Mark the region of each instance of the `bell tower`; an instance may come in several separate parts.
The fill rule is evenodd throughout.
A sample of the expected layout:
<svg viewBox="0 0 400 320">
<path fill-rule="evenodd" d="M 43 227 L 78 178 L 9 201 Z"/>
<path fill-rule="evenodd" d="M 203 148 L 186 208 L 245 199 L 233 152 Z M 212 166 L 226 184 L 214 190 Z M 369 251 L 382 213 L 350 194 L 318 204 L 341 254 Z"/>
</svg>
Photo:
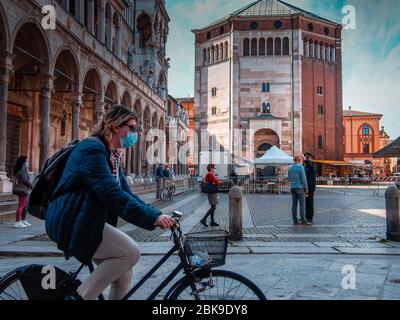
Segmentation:
<svg viewBox="0 0 400 320">
<path fill-rule="evenodd" d="M 165 7 L 165 0 L 134 0 L 135 13 L 134 44 L 135 57 L 134 68 L 140 77 L 152 88 L 157 92 L 159 96 L 166 100 L 168 95 L 167 81 L 168 77 L 169 61 L 166 57 L 166 46 L 169 30 L 168 26 L 170 19 Z"/>
</svg>

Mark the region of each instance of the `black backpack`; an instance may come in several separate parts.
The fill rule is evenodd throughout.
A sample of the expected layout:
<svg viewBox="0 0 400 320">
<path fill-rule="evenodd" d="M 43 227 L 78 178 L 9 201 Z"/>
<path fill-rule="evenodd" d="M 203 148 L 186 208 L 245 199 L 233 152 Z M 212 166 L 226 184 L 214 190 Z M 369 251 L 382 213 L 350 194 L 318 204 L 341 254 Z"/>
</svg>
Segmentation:
<svg viewBox="0 0 400 320">
<path fill-rule="evenodd" d="M 52 195 L 63 173 L 65 165 L 70 155 L 78 144 L 80 140 L 73 140 L 68 146 L 62 149 L 57 152 L 47 160 L 40 174 L 35 179 L 32 190 L 28 196 L 26 207 L 28 213 L 42 220 L 45 220 L 47 209 Z"/>
</svg>

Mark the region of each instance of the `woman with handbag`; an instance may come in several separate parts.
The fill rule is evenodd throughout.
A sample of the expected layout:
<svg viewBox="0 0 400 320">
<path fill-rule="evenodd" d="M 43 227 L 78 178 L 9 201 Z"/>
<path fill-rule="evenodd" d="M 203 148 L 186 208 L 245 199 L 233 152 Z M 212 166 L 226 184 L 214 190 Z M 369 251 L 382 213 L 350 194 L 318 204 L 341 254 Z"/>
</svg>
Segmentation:
<svg viewBox="0 0 400 320">
<path fill-rule="evenodd" d="M 28 160 L 26 156 L 20 156 L 16 162 L 14 169 L 14 173 L 15 179 L 13 187 L 13 194 L 19 196 L 19 202 L 18 207 L 16 211 L 16 222 L 14 226 L 17 228 L 22 228 L 27 227 L 32 225 L 26 220 L 27 212 L 25 206 L 29 190 L 33 188 L 32 184 L 30 183 L 28 174 L 27 170 L 29 166 Z"/>
<path fill-rule="evenodd" d="M 217 195 L 218 191 L 218 186 L 220 185 L 220 181 L 216 178 L 215 173 L 215 165 L 210 163 L 207 167 L 208 174 L 205 177 L 205 191 L 208 196 L 209 203 L 211 207 L 204 217 L 199 222 L 208 228 L 207 221 L 208 216 L 211 216 L 211 220 L 210 227 L 217 227 L 219 226 L 215 221 L 214 216 L 216 208 L 218 204 L 218 199 Z"/>
</svg>

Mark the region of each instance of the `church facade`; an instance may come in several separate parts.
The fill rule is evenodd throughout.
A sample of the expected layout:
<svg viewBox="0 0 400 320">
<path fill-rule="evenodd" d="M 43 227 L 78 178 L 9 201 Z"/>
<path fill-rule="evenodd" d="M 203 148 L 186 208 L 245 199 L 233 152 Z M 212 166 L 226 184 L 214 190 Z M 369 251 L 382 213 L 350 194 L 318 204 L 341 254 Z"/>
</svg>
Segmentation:
<svg viewBox="0 0 400 320">
<path fill-rule="evenodd" d="M 276 146 L 292 156 L 307 151 L 313 153 L 317 159 L 343 160 L 343 129 L 341 25 L 278 0 L 261 0 L 237 11 L 203 28 L 194 30 L 195 38 L 195 119 L 200 148 L 200 167 L 205 166 L 207 162 L 215 162 L 211 154 L 204 156 L 209 150 L 221 149 L 228 163 L 239 164 L 244 160 L 250 160 L 263 155 L 271 146 Z M 229 166 L 220 167 L 220 175 L 227 175 Z"/>
</svg>

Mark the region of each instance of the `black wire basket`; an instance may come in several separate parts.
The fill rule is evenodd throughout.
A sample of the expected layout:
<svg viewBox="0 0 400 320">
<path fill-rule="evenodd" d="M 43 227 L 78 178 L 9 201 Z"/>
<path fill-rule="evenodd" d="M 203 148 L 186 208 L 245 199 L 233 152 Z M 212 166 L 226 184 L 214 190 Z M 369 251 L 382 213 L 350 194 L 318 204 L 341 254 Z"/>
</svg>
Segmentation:
<svg viewBox="0 0 400 320">
<path fill-rule="evenodd" d="M 226 255 L 229 237 L 229 233 L 224 230 L 212 230 L 208 231 L 187 234 L 184 239 L 184 250 L 192 267 L 201 268 L 211 268 L 221 266 L 225 264 Z"/>
</svg>

